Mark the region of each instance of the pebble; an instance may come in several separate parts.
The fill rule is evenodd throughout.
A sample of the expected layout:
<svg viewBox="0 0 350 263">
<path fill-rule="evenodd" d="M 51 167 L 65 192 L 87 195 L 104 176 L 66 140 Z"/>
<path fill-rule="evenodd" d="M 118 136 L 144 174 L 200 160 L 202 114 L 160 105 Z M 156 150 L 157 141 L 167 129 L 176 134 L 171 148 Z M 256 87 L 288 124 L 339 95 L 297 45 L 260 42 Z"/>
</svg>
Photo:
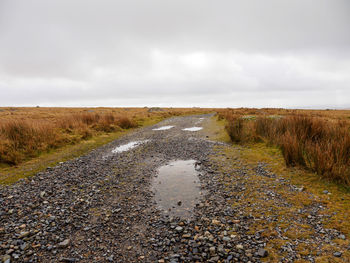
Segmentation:
<svg viewBox="0 0 350 263">
<path fill-rule="evenodd" d="M 69 240 L 71 239 L 65 239 L 65 240 L 57 244 L 59 245 L 56 245 L 60 248 L 65 248 L 69 246 L 71 241 Z"/>
<path fill-rule="evenodd" d="M 107 256 L 107 260 L 110 262 L 114 262 L 114 256 L 112 255 L 108 257 Z"/>
<path fill-rule="evenodd" d="M 5 255 L 4 257 L 3 255 L 2 262 L 5 263 L 10 263 L 11 261 L 11 256 L 9 255 Z"/>
<path fill-rule="evenodd" d="M 337 237 L 340 239 L 345 240 L 346 239 L 345 235 L 342 234 Z"/>
<path fill-rule="evenodd" d="M 259 248 L 256 254 L 258 255 L 256 256 L 263 257 L 267 257 L 268 255 L 268 251 L 262 248 Z"/>
<path fill-rule="evenodd" d="M 183 227 L 179 226 L 178 226 L 174 229 L 178 232 L 182 232 L 183 231 Z"/>
<path fill-rule="evenodd" d="M 220 223 L 221 222 L 215 219 L 213 219 L 212 222 L 213 225 L 219 225 Z"/>
<path fill-rule="evenodd" d="M 232 241 L 231 240 L 231 238 L 229 237 L 225 237 L 227 236 L 223 237 L 223 241 L 228 242 Z"/>
<path fill-rule="evenodd" d="M 22 243 L 24 244 L 20 245 L 20 249 L 23 250 L 29 249 L 27 248 L 29 247 L 28 243 Z"/>
<path fill-rule="evenodd" d="M 334 257 L 341 257 L 342 255 L 342 253 L 340 252 L 335 252 L 333 253 Z"/>
<path fill-rule="evenodd" d="M 239 244 L 235 246 L 237 247 L 235 248 L 239 249 L 243 249 L 244 248 L 242 244 Z"/>
<path fill-rule="evenodd" d="M 29 236 L 30 232 L 28 231 L 24 231 L 19 233 L 21 234 L 17 237 L 20 239 L 24 238 L 25 237 Z"/>
<path fill-rule="evenodd" d="M 216 250 L 216 248 L 212 246 L 212 247 L 209 248 L 209 250 L 211 254 L 215 254 Z"/>
</svg>

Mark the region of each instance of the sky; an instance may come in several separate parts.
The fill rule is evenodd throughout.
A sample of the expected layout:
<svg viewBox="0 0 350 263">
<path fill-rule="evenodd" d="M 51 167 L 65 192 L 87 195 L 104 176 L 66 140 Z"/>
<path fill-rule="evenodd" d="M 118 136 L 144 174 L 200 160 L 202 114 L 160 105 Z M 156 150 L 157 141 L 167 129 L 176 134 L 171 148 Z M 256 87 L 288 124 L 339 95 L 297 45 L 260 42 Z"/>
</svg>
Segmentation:
<svg viewBox="0 0 350 263">
<path fill-rule="evenodd" d="M 54 106 L 91 107 L 100 106 L 123 107 L 131 106 L 188 107 L 259 107 L 298 108 L 350 108 L 350 0 L 342 0 L 146 0 L 0 0 L 0 106 Z"/>
</svg>

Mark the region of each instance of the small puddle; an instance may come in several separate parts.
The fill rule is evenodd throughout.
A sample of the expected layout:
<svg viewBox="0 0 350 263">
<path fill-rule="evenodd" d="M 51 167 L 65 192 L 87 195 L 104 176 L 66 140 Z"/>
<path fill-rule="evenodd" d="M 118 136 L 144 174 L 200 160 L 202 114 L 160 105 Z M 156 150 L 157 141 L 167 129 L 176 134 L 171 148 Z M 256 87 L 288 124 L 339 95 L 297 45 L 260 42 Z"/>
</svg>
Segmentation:
<svg viewBox="0 0 350 263">
<path fill-rule="evenodd" d="M 195 123 L 196 125 L 201 123 L 204 119 L 205 118 L 199 118 Z"/>
<path fill-rule="evenodd" d="M 157 128 L 151 130 L 158 131 L 163 130 L 167 130 L 172 128 L 175 126 L 164 126 Z"/>
<path fill-rule="evenodd" d="M 154 178 L 152 187 L 155 194 L 156 201 L 160 209 L 166 214 L 173 217 L 190 218 L 194 208 L 200 201 L 201 194 L 200 189 L 200 182 L 198 176 L 198 172 L 199 164 L 194 160 L 178 161 L 174 161 L 159 168 L 157 177 Z"/>
<path fill-rule="evenodd" d="M 114 153 L 120 153 L 126 151 L 127 151 L 136 147 L 140 145 L 149 141 L 150 140 L 145 140 L 141 141 L 133 141 L 123 145 L 117 147 L 113 150 L 111 151 Z"/>
<path fill-rule="evenodd" d="M 198 131 L 204 128 L 202 127 L 193 127 L 189 128 L 181 129 L 184 131 Z"/>
</svg>

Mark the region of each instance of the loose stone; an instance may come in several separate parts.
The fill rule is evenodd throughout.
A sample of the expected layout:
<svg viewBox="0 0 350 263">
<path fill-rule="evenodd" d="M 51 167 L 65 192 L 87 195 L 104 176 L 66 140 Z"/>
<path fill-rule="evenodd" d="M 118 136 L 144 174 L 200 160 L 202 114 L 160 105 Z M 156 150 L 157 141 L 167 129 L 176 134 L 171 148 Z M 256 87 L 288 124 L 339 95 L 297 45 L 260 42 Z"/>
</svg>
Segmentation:
<svg viewBox="0 0 350 263">
<path fill-rule="evenodd" d="M 183 231 L 183 227 L 179 226 L 178 226 L 174 229 L 178 232 L 179 232 Z"/>
<path fill-rule="evenodd" d="M 65 240 L 59 243 L 58 244 L 59 249 L 60 248 L 64 248 L 68 247 L 71 241 L 69 240 L 71 239 L 65 239 Z"/>
<path fill-rule="evenodd" d="M 340 252 L 334 252 L 333 256 L 334 255 L 336 257 L 341 257 L 342 255 L 342 253 Z"/>
<path fill-rule="evenodd" d="M 268 251 L 264 250 L 266 249 L 260 248 L 259 248 L 256 254 L 258 255 L 256 256 L 263 257 L 267 257 L 268 255 Z"/>
</svg>

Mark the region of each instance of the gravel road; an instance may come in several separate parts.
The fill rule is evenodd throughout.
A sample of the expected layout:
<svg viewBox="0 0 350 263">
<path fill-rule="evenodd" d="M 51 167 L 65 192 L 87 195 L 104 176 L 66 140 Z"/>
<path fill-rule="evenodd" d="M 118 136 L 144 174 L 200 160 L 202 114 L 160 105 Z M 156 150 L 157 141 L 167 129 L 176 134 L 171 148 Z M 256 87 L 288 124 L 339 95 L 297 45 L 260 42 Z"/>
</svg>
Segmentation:
<svg viewBox="0 0 350 263">
<path fill-rule="evenodd" d="M 217 165 L 210 161 L 210 155 L 215 154 L 214 147 L 223 147 L 222 143 L 209 141 L 206 129 L 187 129 L 193 127 L 203 127 L 212 115 L 197 115 L 193 116 L 171 118 L 151 127 L 140 129 L 94 151 L 85 156 L 61 164 L 10 186 L 0 186 L 0 255 L 5 263 L 14 262 L 259 262 L 269 254 L 266 248 L 267 239 L 258 234 L 248 234 L 251 219 L 241 211 L 234 210 L 227 201 L 235 198 L 237 194 L 245 189 L 242 185 L 235 193 L 226 191 L 221 183 Z M 178 184 L 175 192 L 168 192 L 176 197 L 170 198 L 174 203 L 165 208 L 156 200 L 157 184 L 167 184 L 166 179 L 156 181 L 159 168 L 170 164 L 176 166 L 175 160 L 191 161 L 184 164 L 194 166 L 192 174 L 195 185 L 188 187 L 192 180 L 187 180 L 181 187 L 181 179 L 172 183 Z M 292 253 L 282 262 L 293 262 L 296 256 Z M 267 174 L 262 164 L 255 172 L 263 175 Z M 234 171 L 239 176 L 245 176 L 244 170 Z M 331 232 L 332 235 L 342 235 L 337 232 Z M 193 195 L 185 189 L 192 189 Z M 187 176 L 185 172 L 181 176 Z"/>
</svg>

